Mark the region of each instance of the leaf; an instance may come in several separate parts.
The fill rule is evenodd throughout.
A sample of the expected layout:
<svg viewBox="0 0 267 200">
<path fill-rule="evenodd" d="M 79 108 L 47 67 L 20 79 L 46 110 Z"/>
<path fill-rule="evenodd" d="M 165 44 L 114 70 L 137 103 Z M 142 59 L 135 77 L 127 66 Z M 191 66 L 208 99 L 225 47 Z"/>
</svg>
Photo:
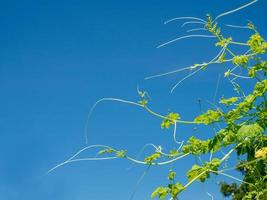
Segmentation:
<svg viewBox="0 0 267 200">
<path fill-rule="evenodd" d="M 223 98 L 221 99 L 219 103 L 227 106 L 234 104 L 237 100 L 238 102 L 238 97 L 232 97 L 227 99 Z"/>
<path fill-rule="evenodd" d="M 166 119 L 164 119 L 161 124 L 161 128 L 164 129 L 164 128 L 169 129 L 171 124 L 170 120 Z"/>
<path fill-rule="evenodd" d="M 219 159 L 215 158 L 210 161 L 211 162 L 206 162 L 203 166 L 195 165 L 193 165 L 191 169 L 187 172 L 187 176 L 190 182 L 191 181 L 194 179 L 196 179 L 202 182 L 203 182 L 208 178 L 210 177 L 210 171 L 208 170 L 217 171 L 219 166 L 221 163 L 221 161 Z"/>
<path fill-rule="evenodd" d="M 221 142 L 217 136 L 216 136 L 211 140 L 209 142 L 208 147 L 208 151 L 213 152 L 213 153 L 219 150 L 220 148 L 221 150 Z"/>
<path fill-rule="evenodd" d="M 219 46 L 224 48 L 229 44 L 232 42 L 232 38 L 230 36 L 229 38 L 225 38 L 216 43 L 215 46 Z"/>
<path fill-rule="evenodd" d="M 247 42 L 247 43 L 250 47 L 253 52 L 258 54 L 262 54 L 266 53 L 267 49 L 267 44 L 265 40 L 261 37 L 259 33 L 254 33 L 256 34 L 253 34 Z"/>
<path fill-rule="evenodd" d="M 174 157 L 179 155 L 179 154 L 178 150 L 170 150 L 169 154 L 170 154 L 171 157 Z"/>
<path fill-rule="evenodd" d="M 209 175 L 208 173 L 204 173 L 204 171 L 206 171 L 206 169 L 198 165 L 193 165 L 191 169 L 187 172 L 187 176 L 189 180 L 190 181 L 194 179 L 197 177 L 198 177 L 197 179 L 201 181 L 202 182 L 204 182 Z M 199 174 L 203 173 L 202 175 Z"/>
<path fill-rule="evenodd" d="M 194 122 L 201 123 L 206 125 L 214 123 L 214 122 L 218 122 L 220 119 L 222 115 L 221 111 L 219 110 L 207 110 L 207 112 L 201 115 L 197 116 L 194 120 Z"/>
<path fill-rule="evenodd" d="M 249 60 L 249 57 L 245 55 L 241 55 L 237 56 L 234 56 L 232 60 L 232 63 L 237 66 L 243 66 L 247 64 Z"/>
<path fill-rule="evenodd" d="M 157 195 L 159 198 L 160 199 L 165 199 L 169 192 L 169 188 L 165 187 L 158 187 L 158 189 L 157 187 L 151 195 L 151 198 L 155 198 Z"/>
<path fill-rule="evenodd" d="M 161 154 L 158 152 L 155 153 L 145 158 L 144 161 L 148 164 L 153 164 L 151 163 L 161 157 Z"/>
<path fill-rule="evenodd" d="M 261 158 L 266 159 L 267 157 L 267 147 L 264 147 L 256 151 L 255 156 L 257 158 Z"/>
<path fill-rule="evenodd" d="M 107 149 L 100 150 L 98 153 L 99 155 L 104 154 L 112 153 L 116 151 L 115 150 L 111 148 L 107 148 Z"/>
<path fill-rule="evenodd" d="M 124 158 L 126 155 L 126 150 L 121 150 L 116 152 L 116 156 L 120 158 Z"/>
<path fill-rule="evenodd" d="M 183 153 L 190 153 L 194 155 L 204 154 L 208 152 L 209 150 L 209 146 L 210 140 L 200 140 L 196 138 L 193 136 L 191 137 L 190 137 L 187 143 L 187 145 L 184 145 L 183 148 Z"/>
<path fill-rule="evenodd" d="M 167 116 L 168 118 L 174 121 L 180 119 L 180 115 L 177 113 L 170 112 Z"/>
<path fill-rule="evenodd" d="M 177 198 L 178 194 L 184 190 L 185 189 L 183 185 L 181 183 L 177 183 L 175 184 L 171 184 L 170 187 L 171 190 L 170 193 L 173 199 Z"/>
<path fill-rule="evenodd" d="M 263 71 L 266 75 L 267 71 L 267 61 L 258 61 L 255 65 L 250 68 L 249 67 L 248 74 L 249 76 L 255 78 L 256 76 L 256 72 Z"/>
<path fill-rule="evenodd" d="M 264 130 L 258 123 L 254 123 L 254 124 L 245 125 L 241 126 L 242 127 L 238 130 L 237 134 L 237 138 L 240 140 L 244 140 L 242 139 L 254 137 L 260 135 Z"/>
<path fill-rule="evenodd" d="M 205 166 L 205 168 L 215 171 L 217 171 L 219 166 L 220 166 L 221 163 L 220 159 L 216 158 L 213 158 L 210 162 L 206 162 L 204 166 Z"/>
<path fill-rule="evenodd" d="M 162 122 L 161 124 L 161 128 L 164 129 L 164 128 L 169 129 L 171 125 L 175 123 L 177 119 L 178 120 L 180 119 L 180 115 L 177 113 L 170 112 Z"/>
<path fill-rule="evenodd" d="M 267 80 L 265 80 L 267 79 L 263 80 L 259 82 L 257 82 L 257 84 L 255 86 L 253 94 L 256 96 L 263 96 L 265 92 L 266 94 L 267 90 Z"/>
<path fill-rule="evenodd" d="M 144 99 L 141 100 L 137 102 L 139 103 L 139 104 L 143 106 L 146 106 L 148 104 L 148 100 Z"/>
<path fill-rule="evenodd" d="M 176 175 L 176 172 L 172 171 L 170 171 L 168 175 L 168 179 L 171 181 L 173 181 Z"/>
</svg>

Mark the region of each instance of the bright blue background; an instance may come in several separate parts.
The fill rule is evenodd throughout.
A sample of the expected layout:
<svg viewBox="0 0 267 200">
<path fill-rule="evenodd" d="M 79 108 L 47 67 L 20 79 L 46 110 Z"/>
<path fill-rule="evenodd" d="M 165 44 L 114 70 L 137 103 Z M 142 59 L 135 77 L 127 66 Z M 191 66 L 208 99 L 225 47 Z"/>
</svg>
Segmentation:
<svg viewBox="0 0 267 200">
<path fill-rule="evenodd" d="M 164 115 L 170 109 L 180 113 L 183 119 L 191 119 L 200 112 L 197 99 L 202 98 L 204 109 L 211 105 L 205 102 L 213 99 L 218 75 L 227 70 L 227 66 L 211 66 L 205 73 L 201 73 L 185 82 L 171 96 L 169 91 L 172 85 L 187 74 L 183 73 L 148 81 L 142 79 L 147 76 L 208 60 L 219 50 L 212 46 L 214 41 L 207 39 L 194 39 L 181 41 L 160 49 L 154 48 L 160 43 L 184 34 L 184 28 L 180 28 L 181 23 L 177 22 L 164 26 L 163 21 L 177 16 L 187 16 L 192 15 L 202 17 L 207 13 L 215 15 L 238 6 L 247 1 L 203 0 L 194 0 L 178 1 L 172 0 L 122 1 L 118 0 L 110 1 L 97 0 L 39 1 L 34 0 L 14 1 L 0 1 L 0 155 L 0 199 L 7 200 L 36 200 L 103 200 L 107 199 L 122 200 L 128 199 L 145 167 L 134 165 L 129 169 L 130 163 L 125 160 L 74 163 L 60 168 L 48 175 L 44 175 L 50 168 L 63 161 L 85 145 L 83 132 L 88 111 L 95 101 L 102 97 L 115 97 L 137 101 L 136 87 L 138 83 L 142 89 L 148 90 L 152 98 L 151 107 Z M 152 142 L 158 145 L 168 145 L 169 150 L 173 145 L 171 132 L 159 130 L 160 120 L 133 106 L 110 102 L 101 104 L 95 111 L 90 123 L 89 132 L 89 144 L 107 144 L 122 149 L 128 148 L 129 154 L 136 156 L 144 144 Z M 249 20 L 253 21 L 265 37 L 267 33 L 266 18 L 267 2 L 262 0 L 256 4 L 238 13 L 222 18 L 221 22 L 232 24 L 243 25 Z M 167 183 L 166 176 L 169 168 L 161 167 L 151 169 L 137 191 L 135 199 L 148 199 L 152 190 L 162 183 Z M 208 191 L 218 199 L 222 199 L 216 185 L 218 178 L 214 178 L 205 186 L 196 183 L 186 192 L 182 193 L 181 199 L 209 199 L 205 192 Z M 212 135 L 211 130 L 194 133 L 193 127 L 178 126 L 178 139 L 184 139 L 195 133 L 200 139 Z M 183 183 L 187 182 L 183 173 L 196 161 L 192 158 L 177 163 L 173 166 L 178 172 L 178 179 Z M 227 35 L 230 31 L 242 41 L 247 41 L 248 31 L 224 27 Z M 233 93 L 229 85 L 220 84 L 218 97 Z M 89 151 L 87 155 L 95 155 Z"/>
</svg>

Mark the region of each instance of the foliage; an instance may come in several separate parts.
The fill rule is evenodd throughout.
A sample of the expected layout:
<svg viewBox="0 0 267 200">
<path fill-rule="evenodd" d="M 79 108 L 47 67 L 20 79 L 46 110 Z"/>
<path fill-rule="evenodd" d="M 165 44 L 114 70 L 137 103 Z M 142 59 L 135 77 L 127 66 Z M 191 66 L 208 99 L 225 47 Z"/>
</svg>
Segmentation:
<svg viewBox="0 0 267 200">
<path fill-rule="evenodd" d="M 155 153 L 145 158 L 144 160 L 146 164 L 153 164 L 151 163 L 161 157 L 161 154 L 158 152 Z"/>
<path fill-rule="evenodd" d="M 214 123 L 219 121 L 222 115 L 222 113 L 218 110 L 207 110 L 206 113 L 203 114 L 198 116 L 194 119 L 195 122 L 200 123 L 207 125 Z"/>
<path fill-rule="evenodd" d="M 137 90 L 140 98 L 139 101 L 135 102 L 117 99 L 111 99 L 111 100 L 129 104 L 141 107 L 150 114 L 163 120 L 160 125 L 162 129 L 174 129 L 173 135 L 175 141 L 179 146 L 175 149 L 168 152 L 163 152 L 161 147 L 153 145 L 155 152 L 141 160 L 133 158 L 127 154 L 125 150 L 116 150 L 110 147 L 106 147 L 99 151 L 99 155 L 107 155 L 111 154 L 118 158 L 125 158 L 133 162 L 150 166 L 165 165 L 171 164 L 191 155 L 198 157 L 209 154 L 211 158 L 202 164 L 195 164 L 188 170 L 187 175 L 188 182 L 184 184 L 175 181 L 176 173 L 171 170 L 168 175 L 169 185 L 157 187 L 151 195 L 151 198 L 165 199 L 169 196 L 171 200 L 177 200 L 180 193 L 188 188 L 195 181 L 205 182 L 213 175 L 227 176 L 229 178 L 233 178 L 233 183 L 222 182 L 220 187 L 221 191 L 224 196 L 230 196 L 235 200 L 246 200 L 248 199 L 263 200 L 267 199 L 267 138 L 266 134 L 267 122 L 267 82 L 266 78 L 267 72 L 267 61 L 265 60 L 267 51 L 267 43 L 257 30 L 253 24 L 249 22 L 246 27 L 252 33 L 245 43 L 236 41 L 234 37 L 226 37 L 224 36 L 217 20 L 226 13 L 212 19 L 211 15 L 207 15 L 206 21 L 198 18 L 200 22 L 204 23 L 203 29 L 217 39 L 215 46 L 221 49 L 220 53 L 211 61 L 193 65 L 185 69 L 193 71 L 187 78 L 208 67 L 215 64 L 227 65 L 228 69 L 225 72 L 225 78 L 228 79 L 237 95 L 226 98 L 222 97 L 216 106 L 216 109 L 209 109 L 205 112 L 188 121 L 182 120 L 179 114 L 174 112 L 170 112 L 166 115 L 162 115 L 150 109 L 148 105 L 150 99 L 147 92 Z M 211 126 L 216 133 L 210 138 L 202 140 L 192 136 L 186 141 L 185 145 L 176 141 L 176 124 L 182 124 L 204 126 Z M 239 158 L 234 167 L 226 167 L 227 160 L 235 152 Z M 246 81 L 246 85 L 254 84 L 253 88 L 247 88 L 249 94 L 245 94 L 242 88 L 239 84 L 239 80 Z M 225 173 L 232 170 L 238 170 L 243 176 L 242 180 Z M 244 48 L 236 53 L 230 48 L 234 45 L 240 46 Z M 224 150 L 229 152 L 221 156 L 220 152 Z M 237 69 L 241 69 L 242 73 L 236 74 Z"/>
<path fill-rule="evenodd" d="M 199 181 L 203 182 L 208 178 L 210 177 L 210 172 L 214 172 L 216 173 L 220 164 L 221 161 L 219 159 L 215 158 L 209 162 L 207 162 L 202 166 L 197 165 L 193 165 L 191 169 L 187 172 L 187 176 L 189 180 L 189 181 L 196 180 L 201 180 Z"/>
<path fill-rule="evenodd" d="M 210 109 L 194 118 L 192 122 L 180 120 L 180 115 L 172 112 L 165 116 L 161 116 L 163 120 L 161 124 L 161 128 L 169 128 L 177 123 L 182 123 L 186 124 L 191 123 L 208 126 L 214 126 L 214 124 L 224 124 L 224 128 L 220 128 L 212 138 L 201 140 L 193 136 L 189 138 L 186 144 L 182 146 L 182 151 L 174 155 L 177 157 L 184 155 L 191 155 L 200 156 L 206 154 L 217 152 L 222 149 L 231 149 L 223 158 L 215 157 L 201 165 L 195 164 L 187 172 L 188 183 L 184 185 L 174 181 L 176 173 L 171 171 L 168 176 L 170 183 L 168 186 L 160 186 L 152 193 L 151 198 L 158 197 L 163 200 L 169 195 L 173 200 L 178 198 L 178 194 L 184 190 L 195 181 L 205 182 L 212 174 L 217 175 L 224 175 L 239 180 L 225 173 L 228 169 L 223 165 L 234 151 L 238 156 L 242 155 L 246 155 L 246 159 L 242 158 L 233 169 L 236 169 L 243 174 L 243 179 L 240 184 L 234 183 L 229 184 L 225 182 L 221 183 L 221 191 L 224 196 L 232 196 L 234 200 L 249 199 L 267 199 L 267 163 L 266 159 L 267 155 L 267 139 L 265 134 L 267 119 L 267 103 L 266 99 L 267 85 L 266 75 L 267 73 L 267 62 L 259 56 L 267 53 L 267 43 L 259 33 L 251 22 L 246 26 L 254 32 L 248 39 L 246 43 L 237 42 L 231 37 L 224 37 L 218 23 L 212 20 L 212 17 L 208 14 L 205 29 L 207 30 L 219 40 L 214 45 L 223 49 L 222 53 L 211 63 L 201 65 L 195 64 L 193 69 L 207 67 L 212 64 L 217 64 L 232 63 L 232 67 L 225 72 L 225 77 L 229 79 L 238 96 L 226 98 L 222 97 L 218 103 L 222 105 L 222 108 Z M 241 87 L 237 82 L 239 78 L 254 83 L 254 87 L 250 93 L 245 95 Z M 145 159 L 145 163 L 150 165 L 159 158 L 165 155 L 157 152 Z M 231 45 L 240 45 L 249 49 L 244 53 L 236 54 L 230 49 Z M 241 68 L 245 73 L 241 75 L 233 73 L 237 68 Z"/>
<path fill-rule="evenodd" d="M 155 189 L 153 193 L 151 194 L 151 198 L 155 198 L 157 195 L 159 198 L 160 199 L 165 199 L 169 194 L 171 197 L 171 199 L 176 199 L 179 193 L 183 191 L 185 188 L 181 183 L 177 182 L 174 181 L 176 174 L 176 173 L 172 171 L 170 171 L 168 175 L 168 177 L 169 183 L 167 187 L 163 187 L 161 186 Z"/>
<path fill-rule="evenodd" d="M 162 129 L 166 128 L 166 129 L 170 128 L 171 125 L 176 123 L 177 122 L 175 121 L 180 119 L 180 115 L 177 113 L 170 112 L 163 120 L 161 124 L 161 127 Z"/>
</svg>

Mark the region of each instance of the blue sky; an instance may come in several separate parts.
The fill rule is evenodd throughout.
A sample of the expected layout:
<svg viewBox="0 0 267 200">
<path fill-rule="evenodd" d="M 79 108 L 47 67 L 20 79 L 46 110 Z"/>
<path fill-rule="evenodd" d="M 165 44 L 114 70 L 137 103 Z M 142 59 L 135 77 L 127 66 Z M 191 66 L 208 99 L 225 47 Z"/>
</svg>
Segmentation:
<svg viewBox="0 0 267 200">
<path fill-rule="evenodd" d="M 181 41 L 159 49 L 155 46 L 186 33 L 185 29 L 180 27 L 181 23 L 177 22 L 167 25 L 162 24 L 165 20 L 178 16 L 194 16 L 203 17 L 208 13 L 215 15 L 237 7 L 247 1 L 204 0 L 200 2 L 196 0 L 178 1 L 171 0 L 123 1 L 118 0 L 110 1 L 97 0 L 39 1 L 26 0 L 22 1 L 0 1 L 0 128 L 0 199 L 9 200 L 27 199 L 52 200 L 102 200 L 106 199 L 123 200 L 128 199 L 133 191 L 137 181 L 145 169 L 144 166 L 133 165 L 125 160 L 74 163 L 57 169 L 53 173 L 46 175 L 48 170 L 85 146 L 84 139 L 84 128 L 89 108 L 101 97 L 116 97 L 134 101 L 138 99 L 136 91 L 137 84 L 152 96 L 151 107 L 163 114 L 170 110 L 179 112 L 183 119 L 190 119 L 199 114 L 198 98 L 202 99 L 204 109 L 210 105 L 206 102 L 213 99 L 217 79 L 227 68 L 223 66 L 213 66 L 185 82 L 170 95 L 170 88 L 187 73 L 182 73 L 147 81 L 143 77 L 187 66 L 196 62 L 206 61 L 218 51 L 213 45 L 213 41 L 208 39 L 194 39 Z M 160 130 L 160 120 L 135 107 L 106 101 L 96 108 L 89 125 L 89 144 L 106 144 L 122 149 L 128 149 L 129 154 L 136 155 L 145 144 L 150 142 L 170 148 L 174 147 L 171 132 Z M 249 20 L 253 21 L 263 36 L 267 36 L 266 23 L 267 2 L 263 0 L 259 2 L 244 10 L 221 19 L 222 23 L 244 25 Z M 148 199 L 152 190 L 157 186 L 166 182 L 167 167 L 151 168 L 137 191 L 134 199 Z M 205 185 L 195 184 L 187 191 L 182 194 L 181 199 L 209 199 L 205 192 L 210 192 L 218 199 L 222 199 L 216 186 L 220 178 L 214 178 Z M 178 139 L 185 139 L 194 134 L 202 139 L 212 135 L 211 129 L 204 129 L 194 133 L 193 127 L 178 126 Z M 184 172 L 195 162 L 194 157 L 174 164 L 173 168 L 177 170 L 179 181 L 186 183 Z M 231 34 L 245 42 L 249 34 L 244 30 L 230 29 L 224 26 L 226 35 Z M 231 86 L 222 80 L 218 91 L 219 96 L 232 94 Z M 84 156 L 94 155 L 95 152 L 87 152 Z"/>
</svg>

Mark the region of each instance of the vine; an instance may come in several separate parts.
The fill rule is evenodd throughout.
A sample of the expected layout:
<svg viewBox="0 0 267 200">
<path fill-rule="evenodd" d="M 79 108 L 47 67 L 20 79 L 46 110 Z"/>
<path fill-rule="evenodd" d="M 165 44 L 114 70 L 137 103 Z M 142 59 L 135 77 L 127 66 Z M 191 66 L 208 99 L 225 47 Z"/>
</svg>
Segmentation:
<svg viewBox="0 0 267 200">
<path fill-rule="evenodd" d="M 138 90 L 139 99 L 137 102 L 114 98 L 104 98 L 99 100 L 92 108 L 88 116 L 88 121 L 96 106 L 103 101 L 110 101 L 128 104 L 141 108 L 146 112 L 162 120 L 160 125 L 161 129 L 169 129 L 173 128 L 173 138 L 178 147 L 168 152 L 164 152 L 161 146 L 157 146 L 153 144 L 147 145 L 154 148 L 154 153 L 142 159 L 135 158 L 128 154 L 126 150 L 118 149 L 104 145 L 94 145 L 88 146 L 82 149 L 66 161 L 56 166 L 49 171 L 50 172 L 63 165 L 73 162 L 89 160 L 101 160 L 122 158 L 138 164 L 150 166 L 168 165 L 174 163 L 191 155 L 199 157 L 209 154 L 210 159 L 201 164 L 196 164 L 191 167 L 186 174 L 188 182 L 184 184 L 176 181 L 176 172 L 171 169 L 167 177 L 170 184 L 157 187 L 151 194 L 151 198 L 165 199 L 169 196 L 170 200 L 177 200 L 180 193 L 190 187 L 192 183 L 197 181 L 204 182 L 212 175 L 219 176 L 225 176 L 239 182 L 227 183 L 223 181 L 220 185 L 223 196 L 232 196 L 234 200 L 249 199 L 257 199 L 262 200 L 267 199 L 267 139 L 266 135 L 267 119 L 267 103 L 266 99 L 267 85 L 266 75 L 267 73 L 267 61 L 265 60 L 267 49 L 267 43 L 257 30 L 255 26 L 250 22 L 245 26 L 227 25 L 227 27 L 243 29 L 253 32 L 246 42 L 240 42 L 231 37 L 227 37 L 223 34 L 218 21 L 222 17 L 231 14 L 249 6 L 258 1 L 255 0 L 247 4 L 236 9 L 220 14 L 213 19 L 211 15 L 207 15 L 206 19 L 194 17 L 180 17 L 169 20 L 164 23 L 167 24 L 179 20 L 188 20 L 181 25 L 196 24 L 201 25 L 200 28 L 190 29 L 186 32 L 205 31 L 207 34 L 195 34 L 182 36 L 159 45 L 158 48 L 168 45 L 179 40 L 193 37 L 210 38 L 216 38 L 215 47 L 220 48 L 219 53 L 209 61 L 192 65 L 181 69 L 147 77 L 146 80 L 180 72 L 187 70 L 192 73 L 180 80 L 172 87 L 171 92 L 179 85 L 190 77 L 212 65 L 224 65 L 231 66 L 224 72 L 224 77 L 229 80 L 236 92 L 236 96 L 228 97 L 221 97 L 215 109 L 210 109 L 191 120 L 182 120 L 180 114 L 175 112 L 170 112 L 166 114 L 158 113 L 149 106 L 150 98 L 147 92 Z M 176 128 L 177 124 L 212 126 L 217 125 L 221 127 L 211 138 L 204 140 L 199 139 L 193 136 L 189 138 L 186 142 L 176 140 Z M 99 148 L 98 157 L 94 158 L 76 158 L 80 153 L 93 148 Z M 241 79 L 254 84 L 249 94 L 245 94 L 238 82 Z M 235 166 L 227 167 L 224 165 L 234 152 L 241 157 Z M 233 170 L 239 170 L 243 175 L 242 180 L 227 173 Z M 243 47 L 243 50 L 236 53 L 232 48 L 233 45 Z M 228 151 L 222 158 L 219 153 L 223 149 Z M 86 143 L 87 142 L 87 125 L 85 129 Z M 237 69 L 241 69 L 241 73 L 237 73 Z"/>
</svg>

